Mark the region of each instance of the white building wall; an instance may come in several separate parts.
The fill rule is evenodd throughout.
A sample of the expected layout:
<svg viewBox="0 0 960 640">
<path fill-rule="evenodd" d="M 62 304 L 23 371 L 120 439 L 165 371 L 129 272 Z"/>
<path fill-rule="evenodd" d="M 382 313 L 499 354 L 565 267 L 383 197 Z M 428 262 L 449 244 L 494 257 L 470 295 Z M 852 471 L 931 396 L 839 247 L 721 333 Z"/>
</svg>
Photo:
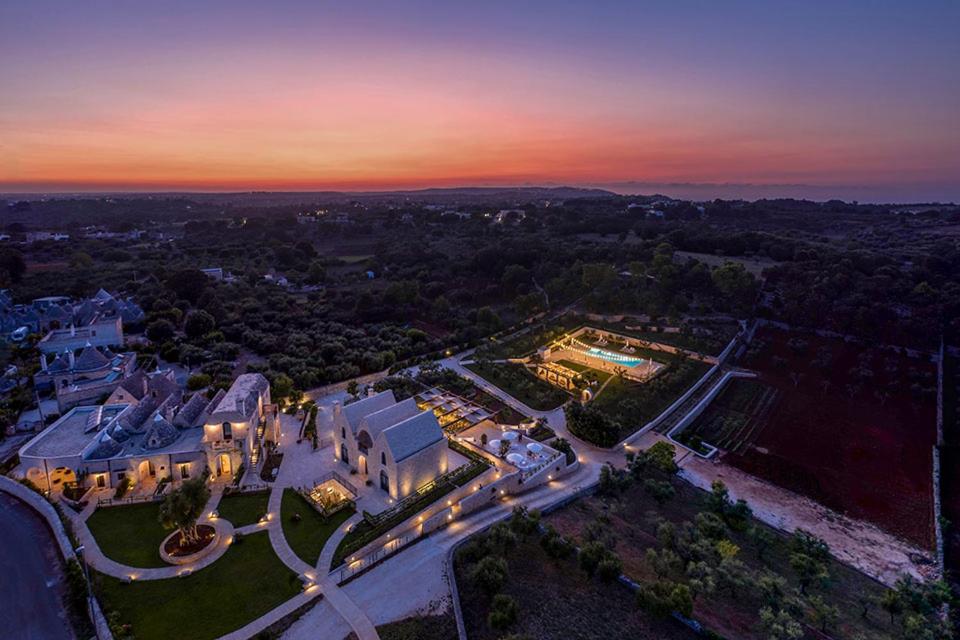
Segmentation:
<svg viewBox="0 0 960 640">
<path fill-rule="evenodd" d="M 439 476 L 445 474 L 448 469 L 448 461 L 447 457 L 448 445 L 446 439 L 444 438 L 395 465 L 396 471 L 390 481 L 391 495 L 394 499 L 401 499 L 412 493 L 420 487 L 434 480 Z"/>
</svg>

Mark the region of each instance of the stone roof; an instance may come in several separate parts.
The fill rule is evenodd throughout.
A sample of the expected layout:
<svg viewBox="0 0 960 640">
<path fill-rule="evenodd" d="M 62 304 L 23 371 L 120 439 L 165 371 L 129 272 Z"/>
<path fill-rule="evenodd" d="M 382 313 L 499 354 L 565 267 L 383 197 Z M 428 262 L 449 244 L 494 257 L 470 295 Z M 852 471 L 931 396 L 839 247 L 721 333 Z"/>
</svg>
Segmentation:
<svg viewBox="0 0 960 640">
<path fill-rule="evenodd" d="M 77 357 L 76 356 L 74 370 L 86 371 L 98 369 L 110 363 L 110 360 L 99 350 L 88 343 Z"/>
<path fill-rule="evenodd" d="M 389 389 L 370 396 L 362 400 L 344 406 L 341 411 L 344 419 L 352 432 L 356 433 L 362 419 L 368 415 L 383 410 L 397 403 L 392 390 Z"/>
<path fill-rule="evenodd" d="M 150 415 L 155 411 L 159 404 L 158 400 L 151 396 L 146 396 L 138 405 L 120 417 L 120 422 L 126 430 L 135 432 L 140 431 L 141 427 Z"/>
<path fill-rule="evenodd" d="M 410 398 L 365 416 L 359 424 L 359 431 L 366 431 L 374 441 L 380 433 L 391 426 L 416 415 L 420 412 L 414 398 Z"/>
<path fill-rule="evenodd" d="M 263 375 L 258 373 L 241 374 L 233 383 L 230 388 L 222 398 L 211 416 L 233 414 L 247 419 L 258 407 L 258 400 L 269 388 L 269 383 Z"/>
<path fill-rule="evenodd" d="M 198 418 L 204 413 L 204 409 L 208 406 L 209 402 L 201 393 L 195 393 L 184 405 L 176 415 L 173 421 L 174 425 L 181 428 L 188 428 L 199 424 Z"/>
<path fill-rule="evenodd" d="M 69 356 L 65 353 L 61 353 L 56 356 L 52 362 L 53 363 L 48 364 L 47 371 L 52 372 L 68 371 L 70 369 Z M 45 354 L 40 357 L 46 357 Z"/>
<path fill-rule="evenodd" d="M 158 413 L 154 418 L 147 430 L 143 440 L 143 448 L 151 450 L 159 449 L 171 445 L 179 436 L 179 432 L 175 426 Z"/>
<path fill-rule="evenodd" d="M 88 455 L 89 458 L 110 458 L 120 453 L 123 449 L 123 445 L 112 438 L 110 434 L 105 431 L 98 437 L 98 442 Z"/>
<path fill-rule="evenodd" d="M 391 452 L 394 462 L 398 463 L 432 445 L 444 439 L 443 433 L 438 421 L 432 411 L 428 410 L 385 429 L 382 433 Z"/>
</svg>

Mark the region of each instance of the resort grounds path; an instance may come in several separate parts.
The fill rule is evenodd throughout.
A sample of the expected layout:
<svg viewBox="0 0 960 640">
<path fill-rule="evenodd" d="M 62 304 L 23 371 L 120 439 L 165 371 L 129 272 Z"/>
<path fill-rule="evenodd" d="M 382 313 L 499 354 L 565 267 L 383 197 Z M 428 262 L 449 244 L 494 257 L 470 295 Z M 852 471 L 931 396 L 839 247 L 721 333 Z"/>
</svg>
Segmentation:
<svg viewBox="0 0 960 640">
<path fill-rule="evenodd" d="M 315 451 L 309 442 L 297 443 L 298 430 L 293 421 L 283 425 L 281 447 L 283 457 L 276 480 L 272 484 L 268 505 L 268 512 L 273 515 L 269 528 L 269 537 L 274 551 L 287 567 L 314 584 L 303 593 L 280 607 L 289 613 L 321 594 L 360 640 L 379 640 L 374 625 L 366 615 L 334 581 L 327 578 L 329 563 L 340 540 L 346 532 L 346 523 L 326 543 L 316 566 L 311 566 L 298 557 L 283 535 L 281 508 L 284 489 L 311 486 L 316 476 L 314 456 L 323 455 L 328 452 Z M 254 635 L 284 616 L 274 611 L 246 626 L 247 637 Z M 325 607 L 314 607 L 311 611 L 323 612 L 329 619 L 329 609 Z M 321 633 L 312 637 L 326 637 Z M 327 563 L 325 569 L 322 562 L 325 558 Z M 356 517 L 347 522 L 356 522 Z"/>
<path fill-rule="evenodd" d="M 109 496 L 110 491 L 101 491 L 91 494 L 89 501 L 94 505 L 91 509 L 89 503 L 80 514 L 65 505 L 61 505 L 63 512 L 72 525 L 76 537 L 84 549 L 83 555 L 87 564 L 97 571 L 122 580 L 159 580 L 178 577 L 186 572 L 192 573 L 211 564 L 220 558 L 228 550 L 234 531 L 232 524 L 222 519 L 210 519 L 211 512 L 215 510 L 223 491 L 223 487 L 215 485 L 212 489 L 210 498 L 199 520 L 214 527 L 219 535 L 216 548 L 195 562 L 158 568 L 146 568 L 134 567 L 112 560 L 104 554 L 86 523 L 86 519 L 95 511 L 98 498 Z"/>
</svg>

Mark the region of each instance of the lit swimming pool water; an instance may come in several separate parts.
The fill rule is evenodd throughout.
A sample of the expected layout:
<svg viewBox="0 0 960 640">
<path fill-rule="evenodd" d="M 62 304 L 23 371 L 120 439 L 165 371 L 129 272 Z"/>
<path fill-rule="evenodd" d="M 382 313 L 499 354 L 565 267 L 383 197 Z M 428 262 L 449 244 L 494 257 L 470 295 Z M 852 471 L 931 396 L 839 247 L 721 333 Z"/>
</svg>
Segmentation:
<svg viewBox="0 0 960 640">
<path fill-rule="evenodd" d="M 592 347 L 586 352 L 592 356 L 609 362 L 627 367 L 635 367 L 646 362 L 644 358 L 634 358 Z"/>
</svg>

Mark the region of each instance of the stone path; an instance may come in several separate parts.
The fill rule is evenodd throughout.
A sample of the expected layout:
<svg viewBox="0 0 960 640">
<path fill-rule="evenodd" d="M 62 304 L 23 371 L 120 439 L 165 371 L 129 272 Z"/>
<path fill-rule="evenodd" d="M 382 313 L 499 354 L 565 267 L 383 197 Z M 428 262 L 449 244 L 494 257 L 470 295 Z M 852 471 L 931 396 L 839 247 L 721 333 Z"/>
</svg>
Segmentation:
<svg viewBox="0 0 960 640">
<path fill-rule="evenodd" d="M 326 542 L 316 566 L 319 575 L 325 575 L 330 573 L 332 561 L 338 546 L 353 525 L 363 520 L 363 515 L 356 513 L 344 522 L 334 534 Z"/>
<path fill-rule="evenodd" d="M 120 579 L 157 580 L 173 578 L 200 570 L 218 560 L 228 549 L 233 539 L 234 529 L 231 523 L 219 518 L 210 520 L 209 516 L 216 507 L 222 495 L 223 487 L 219 486 L 212 489 L 210 498 L 199 520 L 214 527 L 219 535 L 215 549 L 194 563 L 156 568 L 147 568 L 133 567 L 110 559 L 104 554 L 86 523 L 86 519 L 96 510 L 96 499 L 92 497 L 93 508 L 87 507 L 80 514 L 63 505 L 62 511 L 71 523 L 79 543 L 84 546 L 84 558 L 89 566 L 100 572 Z M 123 508 L 119 506 L 103 508 Z"/>
</svg>

